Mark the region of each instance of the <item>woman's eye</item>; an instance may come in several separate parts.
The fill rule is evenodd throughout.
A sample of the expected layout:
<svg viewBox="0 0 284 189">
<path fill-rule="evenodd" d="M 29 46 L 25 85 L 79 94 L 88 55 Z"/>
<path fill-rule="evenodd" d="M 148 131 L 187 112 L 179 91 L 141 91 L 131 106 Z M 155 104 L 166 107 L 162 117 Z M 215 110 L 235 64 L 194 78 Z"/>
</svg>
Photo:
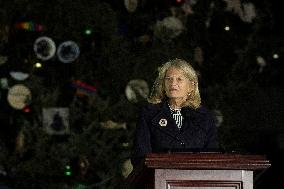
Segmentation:
<svg viewBox="0 0 284 189">
<path fill-rule="evenodd" d="M 165 77 L 165 80 L 169 81 L 173 79 L 169 77 Z"/>
<path fill-rule="evenodd" d="M 181 77 L 175 78 L 169 77 L 165 77 L 165 80 L 168 81 L 174 81 L 174 80 L 178 82 L 183 82 L 184 80 L 185 79 Z"/>
</svg>

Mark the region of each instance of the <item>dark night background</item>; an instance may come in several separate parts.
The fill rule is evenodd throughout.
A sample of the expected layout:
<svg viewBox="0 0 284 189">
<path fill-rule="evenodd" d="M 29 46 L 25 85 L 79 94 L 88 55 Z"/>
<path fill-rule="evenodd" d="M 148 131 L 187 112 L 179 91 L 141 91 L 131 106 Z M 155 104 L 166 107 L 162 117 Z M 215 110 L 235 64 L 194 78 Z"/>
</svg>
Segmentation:
<svg viewBox="0 0 284 189">
<path fill-rule="evenodd" d="M 233 153 L 266 155 L 273 165 L 255 179 L 255 189 L 280 188 L 284 186 L 283 174 L 284 164 L 283 85 L 284 37 L 282 23 L 283 13 L 281 1 L 273 0 L 124 0 L 114 1 L 108 0 L 36 0 L 12 0 L 8 1 L 0 0 L 0 184 L 0 188 L 22 189 L 29 188 L 46 189 L 81 188 L 94 188 L 111 189 L 116 187 L 132 169 L 129 162 L 137 112 L 144 103 L 157 73 L 157 68 L 163 63 L 172 58 L 180 58 L 190 61 L 199 74 L 202 103 L 215 113 L 218 124 L 220 143 L 225 152 Z M 40 39 L 50 39 L 41 43 L 35 43 Z M 65 45 L 72 40 L 74 45 Z"/>
</svg>

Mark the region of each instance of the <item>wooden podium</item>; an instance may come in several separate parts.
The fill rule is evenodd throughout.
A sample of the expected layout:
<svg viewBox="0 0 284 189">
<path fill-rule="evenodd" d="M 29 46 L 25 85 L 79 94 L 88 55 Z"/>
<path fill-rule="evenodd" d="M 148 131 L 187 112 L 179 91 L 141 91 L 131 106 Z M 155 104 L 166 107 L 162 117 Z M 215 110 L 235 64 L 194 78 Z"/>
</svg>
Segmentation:
<svg viewBox="0 0 284 189">
<path fill-rule="evenodd" d="M 271 165 L 264 155 L 246 155 L 234 154 L 212 153 L 165 153 L 163 154 L 148 154 L 141 165 L 135 168 L 126 179 L 121 188 L 126 189 L 253 189 L 253 183 L 256 175 L 258 175 Z"/>
</svg>

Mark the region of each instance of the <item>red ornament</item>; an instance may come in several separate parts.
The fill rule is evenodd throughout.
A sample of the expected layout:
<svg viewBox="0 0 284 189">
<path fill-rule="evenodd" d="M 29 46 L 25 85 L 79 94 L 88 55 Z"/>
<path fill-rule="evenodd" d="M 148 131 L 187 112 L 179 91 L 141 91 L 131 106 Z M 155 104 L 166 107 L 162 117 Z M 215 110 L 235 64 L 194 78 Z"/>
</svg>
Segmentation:
<svg viewBox="0 0 284 189">
<path fill-rule="evenodd" d="M 27 104 L 23 109 L 23 112 L 28 113 L 32 110 L 30 108 Z"/>
</svg>

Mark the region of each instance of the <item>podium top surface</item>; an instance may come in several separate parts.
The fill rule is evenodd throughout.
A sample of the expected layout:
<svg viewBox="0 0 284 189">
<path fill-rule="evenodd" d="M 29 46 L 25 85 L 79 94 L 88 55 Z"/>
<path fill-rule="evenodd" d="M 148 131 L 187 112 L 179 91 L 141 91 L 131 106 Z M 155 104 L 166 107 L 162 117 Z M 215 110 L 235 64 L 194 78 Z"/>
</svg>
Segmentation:
<svg viewBox="0 0 284 189">
<path fill-rule="evenodd" d="M 146 155 L 145 159 L 144 164 L 147 168 L 162 169 L 211 169 L 236 170 L 260 170 L 269 168 L 271 165 L 268 159 L 263 155 L 247 155 L 237 154 L 215 153 L 210 153 L 205 152 L 201 153 L 154 153 Z"/>
</svg>

